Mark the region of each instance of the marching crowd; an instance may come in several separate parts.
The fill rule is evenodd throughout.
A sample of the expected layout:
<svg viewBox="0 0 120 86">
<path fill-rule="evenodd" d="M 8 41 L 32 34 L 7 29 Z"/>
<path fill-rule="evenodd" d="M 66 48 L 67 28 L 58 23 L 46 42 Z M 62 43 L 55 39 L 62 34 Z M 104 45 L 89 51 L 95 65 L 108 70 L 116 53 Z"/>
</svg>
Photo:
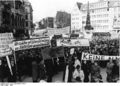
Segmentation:
<svg viewBox="0 0 120 86">
<path fill-rule="evenodd" d="M 63 77 L 63 81 L 66 82 L 103 82 L 103 77 L 101 74 L 101 70 L 103 67 L 107 70 L 106 71 L 107 77 L 106 78 L 107 82 L 117 82 L 119 79 L 119 62 L 118 60 L 100 61 L 83 61 L 81 60 L 82 52 L 85 52 L 93 54 L 102 55 L 110 55 L 117 56 L 119 55 L 118 46 L 118 41 L 116 40 L 112 40 L 108 41 L 108 40 L 106 41 L 91 41 L 90 46 L 91 47 L 76 47 L 73 54 L 70 54 L 70 48 L 66 47 L 65 49 L 64 47 L 64 57 L 57 57 L 52 59 L 48 59 L 44 60 L 43 58 L 44 58 L 41 53 L 42 48 L 37 48 L 28 50 L 24 50 L 16 52 L 17 69 L 13 70 L 14 71 L 18 71 L 12 75 L 15 76 L 17 76 L 16 78 L 14 77 L 14 78 L 10 76 L 9 81 L 12 82 L 16 82 L 17 78 L 20 81 L 22 81 L 22 77 L 25 75 L 32 76 L 32 78 L 33 82 L 37 82 L 41 81 L 48 82 L 52 82 L 52 77 L 60 71 L 64 71 Z M 4 66 L 3 70 L 5 68 Z M 11 73 L 7 74 L 10 75 L 10 74 Z M 3 79 L 2 81 L 4 82 Z M 2 67 L 1 65 L 0 67 Z M 0 74 L 2 74 L 1 72 Z M 104 63 L 104 66 L 103 65 Z"/>
<path fill-rule="evenodd" d="M 68 72 L 69 70 L 68 74 L 69 72 L 68 77 L 68 82 L 103 82 L 103 77 L 106 77 L 101 75 L 101 71 L 102 67 L 100 66 L 99 61 L 80 61 L 77 57 L 76 55 L 72 57 L 74 58 L 70 60 L 68 64 Z M 117 82 L 119 79 L 119 61 L 115 60 L 117 61 L 113 61 L 111 60 L 107 62 L 106 68 L 106 72 L 107 76 L 106 78 L 107 82 Z"/>
<path fill-rule="evenodd" d="M 89 48 L 87 49 L 86 47 L 76 48 L 74 54 L 69 57 L 72 58 L 68 65 L 69 74 L 68 77 L 68 82 L 76 81 L 81 82 L 103 82 L 102 79 L 103 81 L 102 77 L 103 78 L 101 74 L 101 70 L 102 68 L 106 68 L 106 75 L 107 73 L 106 81 L 109 82 L 117 82 L 119 79 L 119 60 L 101 61 L 83 61 L 81 60 L 82 52 L 85 52 L 98 55 L 102 55 L 117 56 L 119 55 L 119 44 L 118 46 L 119 42 L 116 40 L 110 40 L 102 41 L 98 40 L 96 41 L 92 41 Z"/>
</svg>

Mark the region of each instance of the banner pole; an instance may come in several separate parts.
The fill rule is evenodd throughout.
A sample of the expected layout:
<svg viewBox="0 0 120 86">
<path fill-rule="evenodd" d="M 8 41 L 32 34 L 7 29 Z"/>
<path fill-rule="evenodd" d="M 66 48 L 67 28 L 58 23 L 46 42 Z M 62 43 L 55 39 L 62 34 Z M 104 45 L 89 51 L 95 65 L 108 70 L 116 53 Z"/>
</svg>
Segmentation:
<svg viewBox="0 0 120 86">
<path fill-rule="evenodd" d="M 16 74 L 15 74 L 17 78 L 18 70 L 17 65 L 17 61 L 15 51 L 13 51 L 14 55 L 15 67 Z"/>
<path fill-rule="evenodd" d="M 120 33 L 118 36 L 119 48 L 119 57 L 120 55 Z M 119 59 L 119 81 L 120 79 L 120 57 Z"/>
<path fill-rule="evenodd" d="M 10 70 L 11 75 L 13 75 L 12 68 L 10 62 L 10 60 L 8 56 L 6 56 L 7 61 L 8 65 L 8 66 Z"/>
</svg>

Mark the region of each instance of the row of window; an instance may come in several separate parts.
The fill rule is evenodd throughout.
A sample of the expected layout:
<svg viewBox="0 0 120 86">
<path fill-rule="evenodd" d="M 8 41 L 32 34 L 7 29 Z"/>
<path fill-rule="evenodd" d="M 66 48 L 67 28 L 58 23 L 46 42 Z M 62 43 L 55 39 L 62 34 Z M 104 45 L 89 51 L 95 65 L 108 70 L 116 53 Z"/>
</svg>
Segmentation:
<svg viewBox="0 0 120 86">
<path fill-rule="evenodd" d="M 98 23 L 108 23 L 110 21 L 108 20 L 95 20 L 90 22 L 93 24 Z M 83 24 L 87 23 L 85 22 L 87 21 L 82 21 Z"/>
<path fill-rule="evenodd" d="M 76 18 L 72 18 L 72 20 L 79 20 L 79 18 L 77 16 Z"/>
<path fill-rule="evenodd" d="M 104 26 L 92 26 L 95 28 L 108 28 L 110 26 L 106 25 L 102 25 Z"/>
<path fill-rule="evenodd" d="M 92 19 L 93 18 L 101 18 L 108 17 L 110 15 L 108 14 L 101 14 L 97 15 L 90 15 Z M 81 17 L 84 19 L 86 19 L 86 16 Z"/>
<path fill-rule="evenodd" d="M 77 13 L 73 13 L 72 16 L 79 16 L 81 14 Z"/>
<path fill-rule="evenodd" d="M 72 24 L 79 24 L 79 22 L 72 22 Z"/>
<path fill-rule="evenodd" d="M 92 9 L 91 8 L 90 13 L 99 13 L 108 12 L 109 10 L 109 8 L 105 8 L 101 9 Z M 85 15 L 87 12 L 87 10 L 82 11 Z"/>
<path fill-rule="evenodd" d="M 108 20 L 94 20 L 96 21 L 91 21 L 91 23 L 108 23 L 110 21 Z"/>
</svg>

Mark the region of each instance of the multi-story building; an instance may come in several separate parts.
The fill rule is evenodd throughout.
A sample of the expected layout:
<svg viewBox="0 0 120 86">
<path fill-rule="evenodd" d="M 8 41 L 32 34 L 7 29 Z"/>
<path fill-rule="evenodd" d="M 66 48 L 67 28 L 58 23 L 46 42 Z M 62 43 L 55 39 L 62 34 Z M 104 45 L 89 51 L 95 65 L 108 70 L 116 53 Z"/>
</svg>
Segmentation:
<svg viewBox="0 0 120 86">
<path fill-rule="evenodd" d="M 80 11 L 82 4 L 83 3 L 79 3 L 75 4 L 75 5 L 72 11 L 71 16 L 71 31 L 76 31 L 76 32 L 82 29 L 82 26 L 81 28 L 82 24 L 82 19 L 81 15 L 82 17 L 82 12 L 80 12 Z"/>
<path fill-rule="evenodd" d="M 108 32 L 114 30 L 116 30 L 116 28 L 114 28 L 115 24 L 118 24 L 119 21 L 118 19 L 120 19 L 119 16 L 120 18 L 120 0 L 99 0 L 98 2 L 90 3 L 89 7 L 91 22 L 92 27 L 94 28 L 94 32 Z M 87 9 L 88 7 L 87 6 L 89 5 L 85 4 L 77 3 L 74 8 L 71 14 L 71 26 L 72 30 L 76 30 L 80 29 L 78 30 L 83 31 L 86 23 Z M 120 28 L 118 29 L 117 27 L 117 32 Z M 116 23 L 117 19 L 118 20 L 118 22 Z"/>
<path fill-rule="evenodd" d="M 54 28 L 54 24 L 55 20 L 54 22 L 54 17 L 46 17 L 48 18 L 43 18 L 39 23 L 39 28 L 41 29 L 50 28 Z"/>
<path fill-rule="evenodd" d="M 28 38 L 29 36 L 28 29 L 26 29 L 25 22 L 26 24 L 26 20 L 25 17 L 27 12 L 26 12 L 25 8 L 26 4 L 25 6 L 25 1 L 23 0 L 1 0 L 0 3 L 0 33 L 11 32 L 13 33 L 15 38 L 26 38 L 26 37 Z"/>
<path fill-rule="evenodd" d="M 31 35 L 33 31 L 33 9 L 31 4 L 28 0 L 24 0 L 25 8 L 26 12 L 25 19 L 26 21 L 25 26 L 29 33 L 29 35 Z"/>
</svg>

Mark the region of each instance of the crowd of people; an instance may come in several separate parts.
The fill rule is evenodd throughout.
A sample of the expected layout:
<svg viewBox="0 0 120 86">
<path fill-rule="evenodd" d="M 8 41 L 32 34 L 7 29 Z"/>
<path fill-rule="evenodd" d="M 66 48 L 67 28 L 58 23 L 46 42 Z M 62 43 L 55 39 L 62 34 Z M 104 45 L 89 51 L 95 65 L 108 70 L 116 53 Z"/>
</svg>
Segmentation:
<svg viewBox="0 0 120 86">
<path fill-rule="evenodd" d="M 106 76 L 102 76 L 101 72 L 102 70 L 100 69 L 103 69 L 100 64 L 100 62 L 102 63 L 102 61 L 95 61 L 91 60 L 93 61 L 85 61 L 79 60 L 77 55 L 76 54 L 72 54 L 70 58 L 73 58 L 68 62 L 67 67 L 68 65 L 68 77 L 67 82 L 103 82 L 103 77 L 104 77 Z M 105 66 L 106 70 L 106 75 L 107 73 L 106 81 L 109 82 L 117 82 L 119 79 L 119 61 L 117 60 L 112 60 L 105 62 L 108 64 Z"/>
<path fill-rule="evenodd" d="M 117 82 L 117 81 L 119 78 L 119 61 L 112 60 L 106 61 L 83 61 L 81 60 L 82 54 L 83 52 L 100 55 L 118 56 L 119 54 L 119 44 L 118 40 L 108 40 L 104 41 L 100 40 L 94 40 L 90 42 L 90 46 L 88 47 L 73 47 L 74 49 L 74 53 L 72 54 L 70 54 L 70 47 L 64 47 L 64 57 L 56 57 L 51 52 L 50 55 L 53 56 L 54 56 L 54 58 L 47 59 L 43 59 L 46 57 L 43 57 L 41 51 L 46 48 L 37 48 L 25 50 L 17 51 L 15 52 L 16 60 L 16 64 L 14 64 L 12 69 L 13 71 L 13 75 L 11 76 L 5 57 L 4 59 L 3 57 L 2 64 L 0 62 L 0 69 L 3 69 L 1 70 L 0 70 L 1 82 L 5 82 L 4 81 L 2 77 L 5 77 L 9 76 L 8 81 L 9 82 L 16 82 L 17 80 L 21 82 L 22 82 L 23 78 L 23 76 L 28 76 L 32 77 L 33 82 L 45 81 L 46 82 L 52 82 L 52 77 L 60 71 L 63 71 L 63 82 L 103 82 L 103 77 L 101 74 L 101 69 L 104 67 L 106 70 L 107 77 L 106 78 L 107 82 Z M 68 69 L 68 76 L 66 80 L 66 78 L 67 72 L 66 72 Z M 1 76 L 4 74 L 2 73 L 6 73 L 5 75 L 7 74 L 7 76 Z M 1 72 L 3 71 L 3 70 L 7 72 Z M 54 50 L 50 51 L 53 52 L 53 51 Z M 14 57 L 13 55 L 12 57 Z"/>
<path fill-rule="evenodd" d="M 115 40 L 92 40 L 90 43 L 90 47 L 85 47 L 75 48 L 75 51 L 73 55 L 68 54 L 70 55 L 68 57 L 72 58 L 70 62 L 70 64 L 68 64 L 69 74 L 68 82 L 72 82 L 72 79 L 74 79 L 74 81 L 91 82 L 102 82 L 103 78 L 101 74 L 101 69 L 104 68 L 106 69 L 106 75 L 107 73 L 106 81 L 109 82 L 115 82 L 119 80 L 119 61 L 117 60 L 111 61 L 113 60 L 107 61 L 83 61 L 81 60 L 82 52 L 83 52 L 99 55 L 115 56 L 119 56 L 119 41 L 114 39 Z M 79 76 L 79 80 L 78 78 L 77 76 Z M 76 59 L 77 57 L 77 61 Z M 81 81 L 80 79 L 81 77 Z M 74 66 L 75 65 L 77 66 Z"/>
</svg>

